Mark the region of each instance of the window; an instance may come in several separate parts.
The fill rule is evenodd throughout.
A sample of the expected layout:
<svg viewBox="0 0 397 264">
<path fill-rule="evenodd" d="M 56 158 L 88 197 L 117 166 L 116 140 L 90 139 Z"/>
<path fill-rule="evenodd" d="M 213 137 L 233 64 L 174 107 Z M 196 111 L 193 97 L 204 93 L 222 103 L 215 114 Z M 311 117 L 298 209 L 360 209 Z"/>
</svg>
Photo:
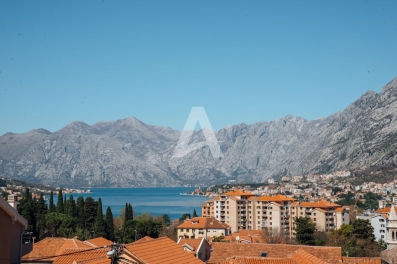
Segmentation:
<svg viewBox="0 0 397 264">
<path fill-rule="evenodd" d="M 384 235 L 381 235 L 382 240 L 384 237 Z"/>
<path fill-rule="evenodd" d="M 272 217 L 270 217 L 270 220 L 272 220 Z"/>
<path fill-rule="evenodd" d="M 260 216 L 256 217 L 259 219 L 260 219 Z"/>
<path fill-rule="evenodd" d="M 316 215 L 316 213 L 312 213 L 314 214 L 315 217 Z"/>
<path fill-rule="evenodd" d="M 225 202 L 228 204 L 229 204 L 229 201 Z"/>
<path fill-rule="evenodd" d="M 229 206 L 227 206 L 227 209 L 229 209 Z"/>
<path fill-rule="evenodd" d="M 272 222 L 270 222 L 269 225 L 272 225 Z"/>
<path fill-rule="evenodd" d="M 303 215 L 303 212 L 299 213 L 302 215 Z"/>
<path fill-rule="evenodd" d="M 189 229 L 186 229 L 186 232 L 189 232 Z"/>
<path fill-rule="evenodd" d="M 260 221 L 258 221 L 258 224 L 260 224 Z"/>
<path fill-rule="evenodd" d="M 314 218 L 314 221 L 316 221 L 316 218 Z"/>
<path fill-rule="evenodd" d="M 380 218 L 379 221 L 380 222 L 384 222 L 384 219 Z"/>
</svg>

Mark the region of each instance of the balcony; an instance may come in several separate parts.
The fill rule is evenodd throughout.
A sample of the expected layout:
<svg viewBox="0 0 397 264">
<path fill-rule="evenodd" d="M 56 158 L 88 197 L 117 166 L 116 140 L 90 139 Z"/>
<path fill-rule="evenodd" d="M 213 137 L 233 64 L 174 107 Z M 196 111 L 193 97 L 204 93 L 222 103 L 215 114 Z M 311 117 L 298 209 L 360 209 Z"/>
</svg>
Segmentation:
<svg viewBox="0 0 397 264">
<path fill-rule="evenodd" d="M 267 227 L 267 223 L 266 222 L 262 222 L 261 226 L 263 227 Z"/>
</svg>

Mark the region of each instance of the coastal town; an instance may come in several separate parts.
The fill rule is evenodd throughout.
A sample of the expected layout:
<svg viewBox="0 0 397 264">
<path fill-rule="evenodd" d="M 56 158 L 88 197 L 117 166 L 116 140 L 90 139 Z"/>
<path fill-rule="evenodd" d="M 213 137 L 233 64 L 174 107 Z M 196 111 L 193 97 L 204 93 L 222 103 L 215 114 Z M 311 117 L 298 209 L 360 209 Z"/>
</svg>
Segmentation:
<svg viewBox="0 0 397 264">
<path fill-rule="evenodd" d="M 201 213 L 185 216 L 178 220 L 171 220 L 168 225 L 163 222 L 162 231 L 151 237 L 132 232 L 130 242 L 117 241 L 107 236 L 96 237 L 94 232 L 91 238 L 81 240 L 77 237 L 47 237 L 35 243 L 31 240 L 26 240 L 23 246 L 22 263 L 38 263 L 43 260 L 53 263 L 108 263 L 109 259 L 114 263 L 246 263 L 262 263 L 261 261 L 272 259 L 300 264 L 299 258 L 312 259 L 320 263 L 369 263 L 380 264 L 382 260 L 390 264 L 397 256 L 397 215 L 395 206 L 397 205 L 397 180 L 382 182 L 363 182 L 358 185 L 353 185 L 357 180 L 356 172 L 344 170 L 326 174 L 300 176 L 284 176 L 278 180 L 271 178 L 262 184 L 237 184 L 233 180 L 223 185 L 197 189 L 188 195 L 204 195 L 209 199 L 201 205 Z M 8 194 L 8 202 L 3 200 L 1 208 L 9 214 L 18 215 L 18 205 L 23 198 L 23 186 L 9 184 L 1 189 Z M 357 251 L 346 244 L 347 235 L 338 231 L 352 227 L 354 241 L 361 241 L 359 233 L 355 234 L 355 223 L 365 226 L 373 240 L 362 240 L 368 251 Z M 307 224 L 314 228 L 303 232 L 313 232 L 313 243 L 301 239 L 300 229 Z M 53 188 L 48 185 L 48 189 L 32 188 L 32 199 L 40 199 L 36 194 Z M 50 244 L 56 244 L 59 249 L 42 253 Z M 342 236 L 336 244 L 328 239 L 338 234 Z M 21 228 L 30 224 L 19 216 Z M 77 193 L 82 190 L 64 188 L 65 192 Z M 155 252 L 163 252 L 162 258 L 154 257 Z M 95 254 L 86 254 L 86 250 L 94 250 Z M 323 243 L 317 239 L 321 236 L 325 237 Z M 283 253 L 275 249 L 283 247 Z M 115 224 L 121 221 L 114 218 Z"/>
</svg>

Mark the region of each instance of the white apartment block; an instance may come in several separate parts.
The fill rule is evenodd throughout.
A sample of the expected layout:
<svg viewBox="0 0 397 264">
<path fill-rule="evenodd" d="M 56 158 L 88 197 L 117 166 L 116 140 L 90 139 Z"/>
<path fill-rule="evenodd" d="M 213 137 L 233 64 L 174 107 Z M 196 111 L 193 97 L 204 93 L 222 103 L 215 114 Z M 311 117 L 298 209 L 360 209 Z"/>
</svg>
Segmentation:
<svg viewBox="0 0 397 264">
<path fill-rule="evenodd" d="M 324 200 L 316 202 L 298 202 L 296 199 L 287 197 L 283 195 L 265 196 L 256 196 L 249 192 L 242 190 L 236 190 L 221 195 L 214 199 L 214 217 L 221 222 L 230 226 L 233 233 L 240 230 L 259 230 L 267 228 L 276 229 L 291 236 L 294 236 L 294 217 L 309 217 L 316 225 L 319 230 L 329 231 L 338 228 L 343 224 L 349 224 L 349 212 L 347 208 Z"/>
</svg>

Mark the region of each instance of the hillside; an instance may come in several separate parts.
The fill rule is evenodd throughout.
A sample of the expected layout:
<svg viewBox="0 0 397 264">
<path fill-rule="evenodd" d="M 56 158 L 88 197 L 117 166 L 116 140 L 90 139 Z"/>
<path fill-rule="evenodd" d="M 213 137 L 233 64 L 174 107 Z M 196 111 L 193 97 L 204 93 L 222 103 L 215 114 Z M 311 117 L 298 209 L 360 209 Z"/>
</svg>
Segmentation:
<svg viewBox="0 0 397 264">
<path fill-rule="evenodd" d="M 82 122 L 73 122 L 60 130 L 52 133 L 44 129 L 36 129 L 23 134 L 6 133 L 0 137 L 0 174 L 8 177 L 56 185 L 77 186 L 170 186 L 199 183 L 220 183 L 230 179 L 236 179 L 241 182 L 260 182 L 270 177 L 278 178 L 285 175 L 294 175 L 310 173 L 321 173 L 370 165 L 382 165 L 396 163 L 397 125 L 397 77 L 384 87 L 380 94 L 370 91 L 366 93 L 344 110 L 325 118 L 309 121 L 302 118 L 289 116 L 270 122 L 261 122 L 250 125 L 242 124 L 224 127 L 216 133 L 224 158 L 213 159 L 208 147 L 204 147 L 181 158 L 171 158 L 181 132 L 170 128 L 148 125 L 132 117 L 115 121 L 99 122 L 91 126 Z M 194 134 L 192 142 L 199 142 L 204 138 L 200 131 Z"/>
</svg>

